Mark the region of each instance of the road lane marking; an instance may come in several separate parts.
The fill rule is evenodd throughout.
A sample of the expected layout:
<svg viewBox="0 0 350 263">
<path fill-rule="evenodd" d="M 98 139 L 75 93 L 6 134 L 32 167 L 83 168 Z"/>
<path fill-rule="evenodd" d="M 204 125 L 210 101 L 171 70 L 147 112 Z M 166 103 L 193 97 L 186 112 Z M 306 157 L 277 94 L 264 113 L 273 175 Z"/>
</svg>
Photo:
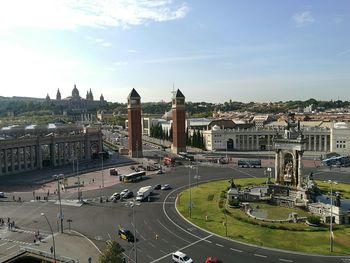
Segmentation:
<svg viewBox="0 0 350 263">
<path fill-rule="evenodd" d="M 167 254 L 168 253 L 162 250 L 159 251 L 163 253 L 163 254 Z"/>
<path fill-rule="evenodd" d="M 163 225 L 159 220 L 160 219 L 157 219 L 158 223 L 162 226 L 172 234 L 182 240 L 188 243 L 192 243 L 188 241 L 175 233 Z"/>
<path fill-rule="evenodd" d="M 195 245 L 200 242 L 204 241 L 209 238 L 213 236 L 214 235 L 209 235 L 196 241 L 188 245 L 178 249 L 176 250 L 183 250 Z M 152 263 L 157 262 L 171 255 L 172 253 L 172 252 L 165 255 L 164 256 L 152 261 L 153 262 L 149 262 Z"/>
<path fill-rule="evenodd" d="M 13 248 L 17 246 L 18 245 L 14 245 L 5 249 L 8 250 Z"/>
<path fill-rule="evenodd" d="M 110 240 L 112 239 L 110 234 L 108 233 L 107 233 Z"/>
<path fill-rule="evenodd" d="M 244 252 L 242 250 L 234 249 L 235 248 L 230 248 L 230 250 L 241 253 L 242 252 Z"/>
<path fill-rule="evenodd" d="M 280 261 L 287 262 L 295 262 L 293 260 L 283 259 L 279 259 Z"/>
<path fill-rule="evenodd" d="M 146 255 L 149 259 L 154 260 L 154 258 L 147 254 L 148 255 Z"/>
<path fill-rule="evenodd" d="M 168 241 L 162 238 L 161 240 L 166 243 L 170 243 Z"/>
<path fill-rule="evenodd" d="M 147 240 L 146 239 L 143 235 L 139 234 L 139 235 L 143 240 Z"/>
<path fill-rule="evenodd" d="M 150 242 L 147 243 L 154 248 L 156 248 L 156 246 Z"/>
<path fill-rule="evenodd" d="M 254 256 L 259 257 L 266 258 L 268 256 L 264 255 L 258 254 L 253 254 Z"/>
<path fill-rule="evenodd" d="M 223 245 L 216 243 L 216 246 L 223 247 L 225 247 Z"/>
<path fill-rule="evenodd" d="M 9 243 L 7 242 L 2 244 L 1 243 L 0 247 Z"/>
</svg>

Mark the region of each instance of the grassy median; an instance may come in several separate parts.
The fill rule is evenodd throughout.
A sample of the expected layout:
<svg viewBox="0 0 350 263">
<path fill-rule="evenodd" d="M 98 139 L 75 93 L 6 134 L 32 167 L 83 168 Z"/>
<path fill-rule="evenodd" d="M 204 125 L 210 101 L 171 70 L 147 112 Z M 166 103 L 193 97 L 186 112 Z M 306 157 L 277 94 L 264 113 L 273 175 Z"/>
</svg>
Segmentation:
<svg viewBox="0 0 350 263">
<path fill-rule="evenodd" d="M 334 231 L 334 253 L 329 253 L 329 230 L 327 226 L 323 227 L 312 227 L 308 226 L 303 223 L 273 223 L 256 220 L 250 218 L 240 209 L 226 207 L 226 199 L 224 194 L 230 185 L 229 180 L 213 182 L 196 186 L 191 189 L 192 204 L 191 218 L 189 218 L 189 192 L 187 189 L 179 195 L 177 206 L 180 213 L 185 217 L 198 226 L 225 237 L 226 233 L 225 221 L 227 221 L 227 236 L 236 240 L 261 246 L 296 251 L 321 254 L 344 255 L 350 254 L 350 226 L 336 225 Z M 287 217 L 288 213 L 293 212 L 297 212 L 299 216 L 304 216 L 308 214 L 304 211 L 296 209 L 289 209 L 276 207 L 263 204 L 257 204 L 267 210 L 269 218 Z M 240 187 L 244 187 L 250 185 L 259 185 L 263 184 L 265 179 L 236 179 L 235 184 Z M 336 192 L 338 187 L 344 192 L 350 192 L 350 186 L 341 184 L 333 187 Z M 224 212 L 227 208 L 226 217 Z"/>
</svg>

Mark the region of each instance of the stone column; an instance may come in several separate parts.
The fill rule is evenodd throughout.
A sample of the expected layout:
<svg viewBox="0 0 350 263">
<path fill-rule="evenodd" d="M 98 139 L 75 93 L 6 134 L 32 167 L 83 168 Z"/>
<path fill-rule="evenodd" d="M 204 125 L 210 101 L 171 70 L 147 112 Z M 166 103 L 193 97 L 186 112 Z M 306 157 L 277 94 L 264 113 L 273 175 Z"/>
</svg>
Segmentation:
<svg viewBox="0 0 350 263">
<path fill-rule="evenodd" d="M 54 167 L 56 166 L 55 149 L 55 144 L 53 140 L 52 141 L 49 147 L 50 147 L 50 156 L 51 166 Z"/>
<path fill-rule="evenodd" d="M 259 151 L 260 150 L 259 145 L 259 135 L 256 135 L 256 150 Z"/>
<path fill-rule="evenodd" d="M 42 161 L 42 152 L 41 145 L 39 143 L 36 145 L 36 149 L 37 165 L 37 169 L 41 169 L 43 168 Z"/>
<path fill-rule="evenodd" d="M 312 150 L 311 145 L 311 136 L 309 133 L 308 140 L 308 150 L 311 151 Z"/>
<path fill-rule="evenodd" d="M 36 166 L 36 162 L 35 164 L 36 158 L 36 151 L 35 146 L 31 146 L 31 162 L 32 168 L 33 170 Z"/>
<path fill-rule="evenodd" d="M 21 149 L 23 148 L 17 148 L 17 159 L 18 167 L 18 171 L 21 171 L 22 170 L 21 159 Z"/>
<path fill-rule="evenodd" d="M 302 160 L 303 152 L 301 151 L 299 152 L 298 153 L 298 183 L 297 187 L 300 188 L 302 187 Z"/>
<path fill-rule="evenodd" d="M 80 154 L 79 152 L 79 158 L 80 160 L 84 159 L 84 154 L 83 141 L 81 141 L 79 142 L 80 152 L 79 150 Z"/>
<path fill-rule="evenodd" d="M 24 162 L 24 170 L 27 170 L 28 166 L 27 161 L 27 149 L 29 148 L 25 147 L 23 149 L 23 154 L 24 160 L 23 158 Z"/>
<path fill-rule="evenodd" d="M 328 152 L 327 143 L 327 139 L 328 135 L 326 133 L 324 143 L 324 151 L 327 152 Z"/>
<path fill-rule="evenodd" d="M 4 164 L 5 168 L 4 171 L 6 175 L 8 172 L 8 149 L 5 149 L 4 152 Z"/>
<path fill-rule="evenodd" d="M 4 162 L 3 161 L 3 157 L 4 153 L 3 155 L 3 150 L 0 150 L 0 176 L 1 176 L 3 172 L 2 171 L 2 167 Z"/>
<path fill-rule="evenodd" d="M 319 138 L 319 151 L 322 151 L 322 136 L 320 133 Z"/>
<path fill-rule="evenodd" d="M 314 149 L 312 150 L 316 151 L 317 149 L 317 142 L 316 144 L 317 139 L 317 135 L 314 135 Z"/>
<path fill-rule="evenodd" d="M 279 159 L 280 153 L 279 155 L 279 150 L 276 150 L 275 157 L 275 183 L 279 183 L 279 174 L 280 170 L 279 169 L 279 164 L 278 166 L 280 159 L 279 161 L 280 157 Z"/>
<path fill-rule="evenodd" d="M 62 143 L 57 143 L 57 154 L 58 166 L 61 166 L 62 162 Z"/>
<path fill-rule="evenodd" d="M 267 150 L 268 150 L 272 149 L 271 144 L 270 136 L 268 133 L 267 138 L 267 146 L 266 144 Z"/>
<path fill-rule="evenodd" d="M 15 170 L 15 150 L 17 149 L 13 148 L 11 150 L 11 172 L 13 173 Z"/>
</svg>

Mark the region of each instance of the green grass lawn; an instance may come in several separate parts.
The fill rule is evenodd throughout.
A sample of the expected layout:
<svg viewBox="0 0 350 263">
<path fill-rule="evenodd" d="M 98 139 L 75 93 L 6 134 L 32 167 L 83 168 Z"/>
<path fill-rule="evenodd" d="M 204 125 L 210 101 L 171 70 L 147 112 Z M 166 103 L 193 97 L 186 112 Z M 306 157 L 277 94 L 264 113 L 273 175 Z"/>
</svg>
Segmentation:
<svg viewBox="0 0 350 263">
<path fill-rule="evenodd" d="M 328 227 L 320 228 L 316 228 L 307 226 L 303 223 L 280 223 L 282 224 L 263 222 L 252 219 L 245 215 L 241 209 L 227 208 L 227 229 L 228 237 L 237 240 L 252 244 L 288 250 L 322 254 L 329 254 L 329 234 Z M 192 217 L 189 219 L 189 195 L 187 190 L 180 194 L 178 200 L 177 205 L 178 211 L 195 224 L 203 228 L 220 235 L 225 236 L 225 215 L 222 208 L 225 204 L 222 191 L 226 191 L 230 184 L 226 179 L 225 181 L 218 181 L 201 185 L 192 188 L 191 192 L 192 200 Z M 336 226 L 334 233 L 335 238 L 334 243 L 334 252 L 331 254 L 337 254 L 341 255 L 350 254 L 350 227 L 346 226 Z M 287 210 L 284 208 L 272 207 L 266 206 L 270 217 L 279 219 L 283 218 L 295 209 Z M 255 179 L 236 179 L 234 183 L 240 187 L 244 187 L 248 185 L 259 185 L 264 183 L 266 179 Z M 299 210 L 297 212 L 299 216 L 305 216 L 306 212 Z M 343 189 L 347 192 L 350 188 L 348 185 L 348 189 Z"/>
</svg>

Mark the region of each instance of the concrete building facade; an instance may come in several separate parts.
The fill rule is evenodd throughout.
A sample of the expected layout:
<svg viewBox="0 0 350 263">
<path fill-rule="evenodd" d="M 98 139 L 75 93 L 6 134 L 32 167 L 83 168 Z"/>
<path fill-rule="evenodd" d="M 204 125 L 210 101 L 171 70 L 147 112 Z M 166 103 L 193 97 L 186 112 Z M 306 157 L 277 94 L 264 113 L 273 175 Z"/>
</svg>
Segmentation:
<svg viewBox="0 0 350 263">
<path fill-rule="evenodd" d="M 17 129 L 12 133 L 10 129 L 5 132 L 5 138 L 0 139 L 0 175 L 14 174 L 29 171 L 42 169 L 44 167 L 54 167 L 67 164 L 77 160 L 83 161 L 98 157 L 98 153 L 102 150 L 102 134 L 99 128 L 88 128 L 80 127 L 73 130 L 61 129 L 47 129 L 45 134 L 36 133 L 35 131 L 30 131 L 23 129 Z M 14 136 L 8 135 L 13 133 L 19 135 L 21 131 L 23 136 Z"/>
</svg>

